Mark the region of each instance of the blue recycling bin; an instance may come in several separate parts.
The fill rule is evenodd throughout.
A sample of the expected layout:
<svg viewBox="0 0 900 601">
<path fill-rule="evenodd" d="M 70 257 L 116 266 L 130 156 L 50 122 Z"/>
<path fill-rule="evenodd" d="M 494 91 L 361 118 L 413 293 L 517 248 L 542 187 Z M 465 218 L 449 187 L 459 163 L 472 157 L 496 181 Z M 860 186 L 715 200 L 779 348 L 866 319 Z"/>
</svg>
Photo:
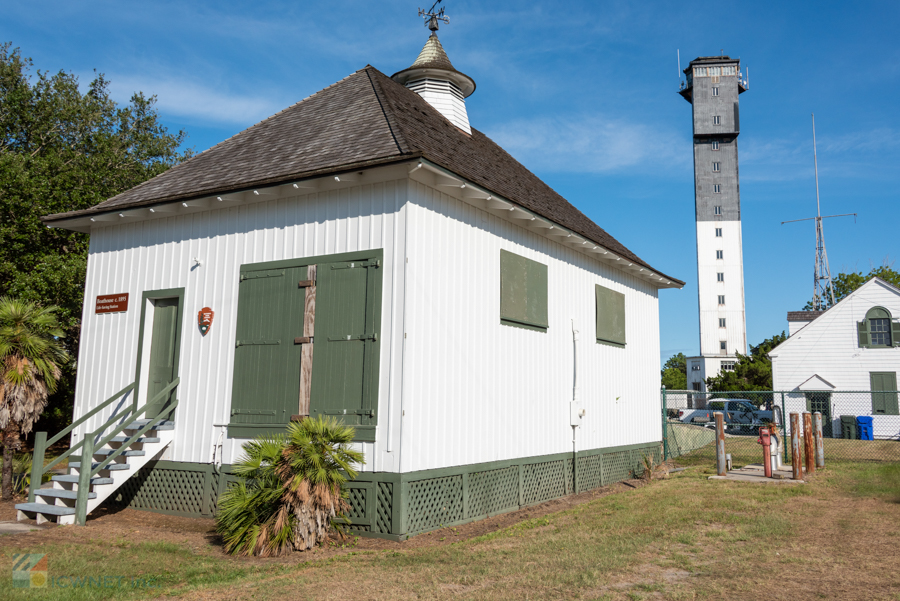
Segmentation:
<svg viewBox="0 0 900 601">
<path fill-rule="evenodd" d="M 860 440 L 874 440 L 873 433 L 873 418 L 870 416 L 859 416 L 857 419 L 857 428 Z"/>
</svg>

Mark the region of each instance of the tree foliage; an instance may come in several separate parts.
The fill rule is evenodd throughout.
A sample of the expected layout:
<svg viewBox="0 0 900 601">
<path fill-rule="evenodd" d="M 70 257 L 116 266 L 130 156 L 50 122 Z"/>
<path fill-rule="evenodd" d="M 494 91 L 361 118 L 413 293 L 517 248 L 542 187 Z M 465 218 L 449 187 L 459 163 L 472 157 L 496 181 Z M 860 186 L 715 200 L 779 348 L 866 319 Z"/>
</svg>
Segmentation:
<svg viewBox="0 0 900 601">
<path fill-rule="evenodd" d="M 59 229 L 49 229 L 41 223 L 40 216 L 89 208 L 160 173 L 190 156 L 192 151 L 178 152 L 186 133 L 170 134 L 159 121 L 154 97 L 135 92 L 128 104 L 120 107 L 110 98 L 109 83 L 101 73 L 82 92 L 77 76 L 62 71 L 52 74 L 38 70 L 32 74 L 32 62 L 9 44 L 0 44 L 0 294 L 59 307 L 57 314 L 69 352 L 76 357 L 87 260 L 88 235 Z M 62 419 L 70 417 L 74 378 L 74 365 L 65 369 L 59 392 L 50 402 Z"/>
<path fill-rule="evenodd" d="M 325 541 L 332 521 L 341 516 L 348 506 L 344 484 L 357 475 L 354 465 L 363 464 L 363 454 L 350 448 L 355 432 L 353 428 L 339 424 L 335 418 L 321 416 L 289 424 L 287 435 L 261 436 L 244 445 L 244 455 L 234 466 L 233 471 L 241 480 L 226 491 L 218 502 L 217 531 L 223 536 L 226 551 L 234 554 L 268 556 L 279 555 L 294 550 L 306 550 Z"/>
<path fill-rule="evenodd" d="M 21 448 L 21 436 L 29 433 L 46 406 L 49 393 L 56 390 L 62 367 L 69 360 L 60 340 L 63 333 L 57 321 L 55 307 L 43 308 L 34 303 L 0 296 L 0 429 L 3 439 L 2 499 L 7 500 L 12 497 L 12 467 L 13 453 Z"/>
<path fill-rule="evenodd" d="M 773 389 L 773 382 L 771 360 L 767 353 L 789 338 L 784 331 L 762 342 L 756 346 L 751 346 L 751 351 L 749 355 L 744 355 L 737 353 L 738 360 L 733 371 L 722 371 L 716 376 L 706 378 L 707 389 L 712 392 L 739 391 L 757 391 Z"/>
<path fill-rule="evenodd" d="M 832 286 L 835 297 L 835 303 L 839 302 L 844 298 L 874 277 L 878 277 L 900 288 L 900 272 L 893 270 L 887 261 L 882 266 L 871 269 L 869 273 L 865 275 L 862 271 L 847 273 L 841 272 L 837 276 L 832 278 Z M 810 300 L 802 310 L 813 310 L 813 304 Z M 832 307 L 830 298 L 826 298 L 825 309 Z"/>
<path fill-rule="evenodd" d="M 686 357 L 683 353 L 679 353 L 669 358 L 664 365 L 661 374 L 662 385 L 669 390 L 685 390 L 687 386 L 687 366 Z"/>
</svg>

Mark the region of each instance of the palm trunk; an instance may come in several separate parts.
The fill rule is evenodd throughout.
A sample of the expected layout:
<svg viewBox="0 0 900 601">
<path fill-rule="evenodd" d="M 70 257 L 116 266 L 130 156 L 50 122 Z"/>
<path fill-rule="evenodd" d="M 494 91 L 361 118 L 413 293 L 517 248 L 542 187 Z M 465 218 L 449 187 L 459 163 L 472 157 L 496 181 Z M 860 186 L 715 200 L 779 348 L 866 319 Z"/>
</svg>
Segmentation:
<svg viewBox="0 0 900 601">
<path fill-rule="evenodd" d="M 13 451 L 10 438 L 12 437 L 9 429 L 3 432 L 3 452 L 2 475 L 2 494 L 0 494 L 3 501 L 7 501 L 12 500 L 12 485 Z"/>
</svg>

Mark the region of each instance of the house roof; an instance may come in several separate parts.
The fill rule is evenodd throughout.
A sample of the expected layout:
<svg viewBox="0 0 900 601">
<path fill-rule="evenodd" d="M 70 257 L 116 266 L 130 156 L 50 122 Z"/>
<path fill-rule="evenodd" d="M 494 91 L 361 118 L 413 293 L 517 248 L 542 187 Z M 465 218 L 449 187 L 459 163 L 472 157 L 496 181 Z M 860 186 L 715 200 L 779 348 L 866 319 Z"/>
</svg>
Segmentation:
<svg viewBox="0 0 900 601">
<path fill-rule="evenodd" d="M 787 321 L 792 322 L 808 322 L 812 321 L 824 313 L 824 311 L 789 311 L 787 314 Z"/>
<path fill-rule="evenodd" d="M 353 74 L 157 176 L 91 208 L 43 217 L 45 223 L 190 199 L 300 180 L 306 177 L 357 170 L 366 167 L 423 158 L 572 231 L 637 264 L 681 285 L 685 284 L 652 268 L 563 198 L 480 131 L 473 129 L 471 136 L 460 130 L 418 95 L 369 65 Z"/>
</svg>

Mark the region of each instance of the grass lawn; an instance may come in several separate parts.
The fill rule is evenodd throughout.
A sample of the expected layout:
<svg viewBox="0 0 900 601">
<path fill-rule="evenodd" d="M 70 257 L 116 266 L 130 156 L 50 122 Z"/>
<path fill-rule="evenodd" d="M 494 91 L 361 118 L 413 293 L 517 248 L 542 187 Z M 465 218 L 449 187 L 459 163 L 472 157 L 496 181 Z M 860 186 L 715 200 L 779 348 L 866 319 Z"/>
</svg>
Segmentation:
<svg viewBox="0 0 900 601">
<path fill-rule="evenodd" d="M 900 464 L 833 464 L 807 485 L 747 484 L 706 480 L 714 469 L 707 461 L 665 479 L 590 501 L 561 512 L 547 514 L 483 536 L 439 545 L 443 530 L 429 535 L 435 544 L 402 543 L 367 549 L 365 544 L 329 553 L 298 554 L 274 560 L 239 559 L 223 556 L 214 538 L 195 538 L 193 543 L 155 542 L 130 533 L 115 540 L 92 538 L 90 524 L 75 534 L 73 527 L 0 537 L 0 599 L 127 599 L 180 597 L 190 599 L 684 599 L 900 599 Z M 28 590 L 11 588 L 11 553 L 48 553 L 51 584 L 63 577 L 123 576 L 122 586 Z M 130 588 L 130 579 L 142 579 L 154 588 Z"/>
</svg>

